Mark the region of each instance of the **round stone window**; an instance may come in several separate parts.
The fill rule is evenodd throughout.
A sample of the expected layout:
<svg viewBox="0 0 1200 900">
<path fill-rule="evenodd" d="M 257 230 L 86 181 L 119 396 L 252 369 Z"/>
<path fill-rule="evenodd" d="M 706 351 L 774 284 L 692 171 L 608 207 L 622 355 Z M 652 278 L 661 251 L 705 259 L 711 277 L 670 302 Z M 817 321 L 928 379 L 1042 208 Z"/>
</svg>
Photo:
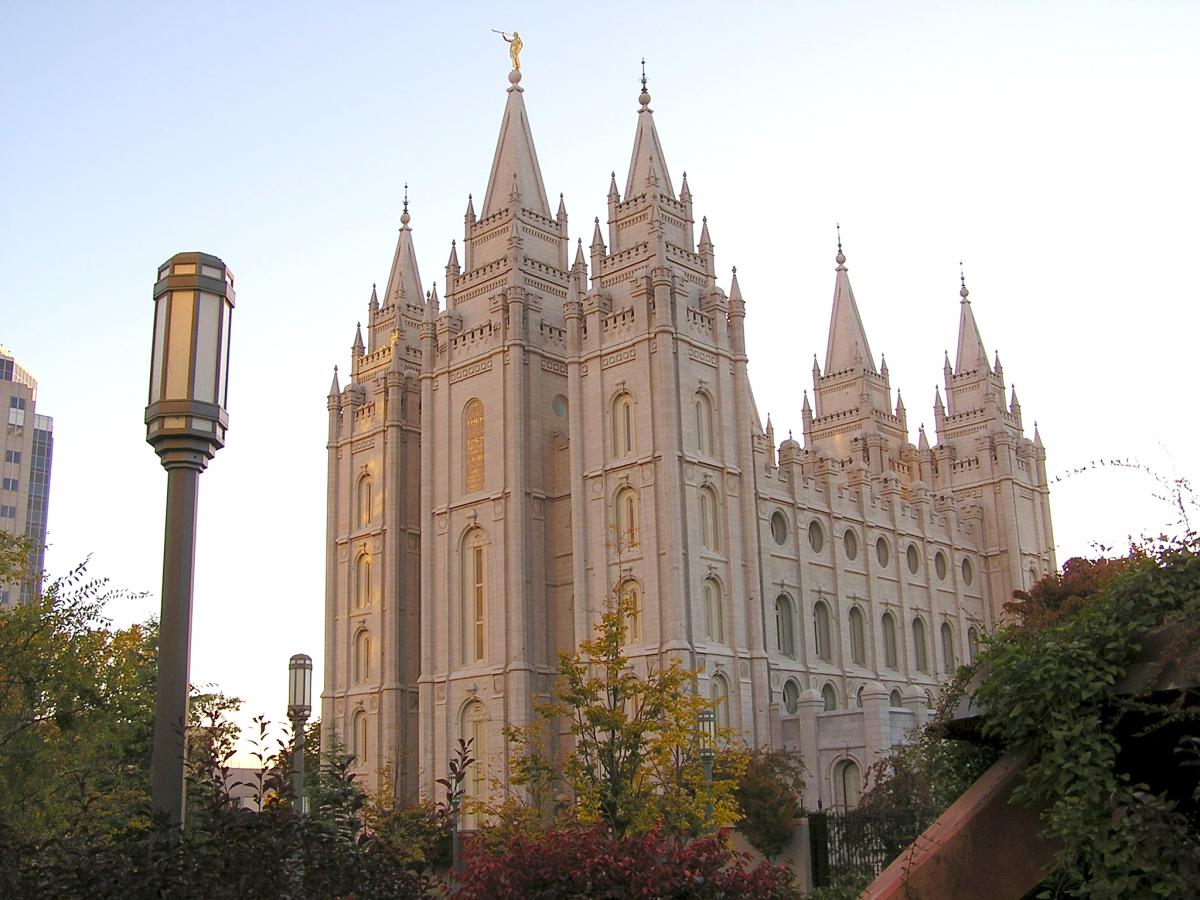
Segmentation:
<svg viewBox="0 0 1200 900">
<path fill-rule="evenodd" d="M 851 529 L 847 529 L 844 535 L 844 547 L 847 558 L 853 561 L 856 557 L 858 552 L 858 541 L 856 533 Z"/>
<path fill-rule="evenodd" d="M 772 536 L 776 544 L 781 546 L 786 542 L 788 535 L 788 524 L 786 515 L 780 510 L 776 510 L 773 514 L 770 521 L 770 525 Z"/>
<path fill-rule="evenodd" d="M 808 531 L 808 535 L 811 548 L 815 552 L 821 552 L 823 548 L 824 538 L 823 529 L 819 521 L 813 520 L 810 524 Z"/>
<path fill-rule="evenodd" d="M 947 574 L 947 563 L 945 555 L 940 551 L 938 551 L 935 556 L 935 570 L 939 580 L 944 580 Z"/>
<path fill-rule="evenodd" d="M 888 566 L 890 558 L 890 551 L 888 543 L 884 537 L 879 537 L 876 543 L 876 551 L 879 564 L 884 567 Z"/>
<path fill-rule="evenodd" d="M 971 585 L 973 578 L 973 568 L 969 558 L 964 558 L 961 565 L 963 581 L 967 586 Z"/>
<path fill-rule="evenodd" d="M 915 544 L 910 544 L 907 549 L 906 554 L 906 560 L 908 569 L 913 575 L 918 572 L 920 565 L 920 557 L 919 552 Z"/>
</svg>

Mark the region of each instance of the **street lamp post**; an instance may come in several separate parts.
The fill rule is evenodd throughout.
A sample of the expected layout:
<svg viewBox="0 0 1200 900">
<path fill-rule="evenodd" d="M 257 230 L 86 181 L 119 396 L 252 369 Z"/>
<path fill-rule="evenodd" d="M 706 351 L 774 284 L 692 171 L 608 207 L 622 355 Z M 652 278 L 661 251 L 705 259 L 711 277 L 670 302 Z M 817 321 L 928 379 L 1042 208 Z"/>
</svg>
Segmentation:
<svg viewBox="0 0 1200 900">
<path fill-rule="evenodd" d="M 302 815 L 306 814 L 306 803 L 304 789 L 304 751 L 305 725 L 311 713 L 312 693 L 312 658 L 305 654 L 296 654 L 291 657 L 289 663 L 289 696 L 288 715 L 292 722 L 295 739 L 293 767 L 294 773 L 294 808 L 297 814 Z"/>
<path fill-rule="evenodd" d="M 148 406 L 144 414 L 148 438 L 168 475 L 156 701 L 151 771 L 151 797 L 154 810 L 166 815 L 172 826 L 183 826 L 191 621 L 198 478 L 215 452 L 223 446 L 228 422 L 226 410 L 231 319 L 235 296 L 232 274 L 219 258 L 202 252 L 176 254 L 159 268 L 153 294 L 155 307 Z"/>
<path fill-rule="evenodd" d="M 713 768 L 716 752 L 717 726 L 715 710 L 705 709 L 698 714 L 698 728 L 700 744 L 699 755 L 703 764 L 707 791 L 705 825 L 708 830 L 712 828 L 713 809 L 711 788 L 713 780 Z"/>
</svg>

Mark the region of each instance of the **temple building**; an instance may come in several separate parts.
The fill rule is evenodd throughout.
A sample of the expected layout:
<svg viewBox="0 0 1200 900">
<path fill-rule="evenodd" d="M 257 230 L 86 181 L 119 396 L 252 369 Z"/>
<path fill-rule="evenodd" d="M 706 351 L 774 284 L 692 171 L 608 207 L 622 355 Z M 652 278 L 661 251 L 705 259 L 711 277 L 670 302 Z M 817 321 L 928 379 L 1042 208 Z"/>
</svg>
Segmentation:
<svg viewBox="0 0 1200 900">
<path fill-rule="evenodd" d="M 432 795 L 459 737 L 473 738 L 477 759 L 467 787 L 478 794 L 507 781 L 512 752 L 502 729 L 531 721 L 534 700 L 551 695 L 558 654 L 589 636 L 605 604 L 620 593 L 632 600 L 627 653 L 639 673 L 679 658 L 749 746 L 798 749 L 808 770 L 808 804 L 854 804 L 866 767 L 925 718 L 940 686 L 996 623 L 1006 599 L 1055 567 L 1044 452 L 1040 437 L 1026 437 L 1020 405 L 1007 391 L 999 358 L 988 358 L 964 282 L 959 287 L 959 345 L 933 403 L 935 434 L 913 433 L 884 361 L 872 353 L 838 238 L 829 337 L 798 415 L 803 444 L 761 420 L 751 386 L 743 323 L 792 297 L 743 297 L 736 275 L 721 285 L 707 220 L 697 220 L 688 179 L 673 180 L 643 77 L 628 173 L 608 184 L 606 215 L 573 242 L 563 198 L 553 208 L 541 174 L 519 70 L 511 71 L 493 162 L 481 203 L 467 202 L 461 246 L 452 241 L 440 293 L 421 280 L 407 198 L 384 291 L 372 288 L 344 379 L 336 371 L 328 396 L 328 484 L 325 664 L 321 719 L 354 755 L 363 783 L 377 786 L 385 776 L 407 796 Z"/>
</svg>

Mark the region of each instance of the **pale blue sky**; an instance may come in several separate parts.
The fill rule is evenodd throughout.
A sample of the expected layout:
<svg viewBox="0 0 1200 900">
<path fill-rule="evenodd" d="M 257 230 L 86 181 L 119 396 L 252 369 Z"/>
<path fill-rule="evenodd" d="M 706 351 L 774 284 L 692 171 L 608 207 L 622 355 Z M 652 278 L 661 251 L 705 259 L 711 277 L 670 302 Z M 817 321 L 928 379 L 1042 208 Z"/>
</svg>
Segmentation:
<svg viewBox="0 0 1200 900">
<path fill-rule="evenodd" d="M 944 350 L 955 346 L 960 256 L 988 352 L 998 349 L 1028 425 L 1038 419 L 1054 474 L 1099 458 L 1136 457 L 1168 475 L 1198 476 L 1194 347 L 1200 327 L 1194 257 L 1200 243 L 1197 102 L 1200 91 L 1200 7 L 1192 3 L 752 3 L 486 4 L 320 4 L 4 3 L 0 43 L 0 268 L 5 274 L 0 339 L 40 381 L 39 409 L 57 419 L 48 565 L 60 572 L 91 552 L 93 572 L 151 596 L 114 605 L 111 615 L 123 624 L 157 612 L 165 476 L 143 438 L 152 288 L 157 265 L 178 250 L 220 254 L 238 276 L 227 445 L 202 478 L 192 677 L 247 698 L 247 712 L 282 717 L 288 655 L 322 653 L 325 399 L 333 363 L 345 366 L 356 320 L 363 317 L 372 282 L 387 279 L 404 181 L 410 182 L 414 235 L 426 288 L 441 277 L 451 238 L 460 238 L 467 193 L 483 194 L 507 84 L 507 48 L 489 27 L 522 31 L 525 96 L 549 196 L 565 193 L 572 235 L 590 239 L 592 216 L 604 214 L 609 170 L 624 178 L 634 132 L 640 56 L 645 56 L 658 127 L 675 181 L 687 170 L 698 214 L 708 215 L 723 285 L 734 263 L 747 302 L 751 373 L 761 414 L 772 413 L 779 439 L 800 428 L 800 389 L 810 386 L 811 354 L 824 352 L 833 282 L 834 222 L 841 221 L 852 281 L 874 352 L 886 352 L 893 385 L 903 390 L 911 428 L 928 423 Z M 1173 516 L 1145 475 L 1105 469 L 1056 484 L 1052 499 L 1059 559 L 1167 526 Z"/>
</svg>

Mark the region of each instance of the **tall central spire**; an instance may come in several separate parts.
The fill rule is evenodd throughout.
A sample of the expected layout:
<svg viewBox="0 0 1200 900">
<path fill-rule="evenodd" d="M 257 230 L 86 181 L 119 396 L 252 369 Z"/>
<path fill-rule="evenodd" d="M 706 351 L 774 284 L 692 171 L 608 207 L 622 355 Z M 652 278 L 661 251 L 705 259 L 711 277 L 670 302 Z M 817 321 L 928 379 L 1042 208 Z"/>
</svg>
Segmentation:
<svg viewBox="0 0 1200 900">
<path fill-rule="evenodd" d="M 482 212 L 483 219 L 509 206 L 515 194 L 518 198 L 521 206 L 549 218 L 551 214 L 526 110 L 522 97 L 521 72 L 515 69 L 509 73 L 508 97 L 502 120 Z"/>
<path fill-rule="evenodd" d="M 982 369 L 987 372 L 991 371 L 980 333 L 974 317 L 969 299 L 969 292 L 965 284 L 965 276 L 960 270 L 960 322 L 955 367 L 955 374 Z"/>
<path fill-rule="evenodd" d="M 405 183 L 401 225 L 383 302 L 385 306 L 400 305 L 402 299 L 410 304 L 421 305 L 424 295 L 420 279 L 410 225 L 411 217 L 409 213 L 408 187 Z"/>
<path fill-rule="evenodd" d="M 839 226 L 835 290 L 828 338 L 825 375 L 851 368 L 858 361 L 866 371 L 873 373 L 877 372 L 861 318 L 849 280 L 845 264 L 846 258 L 842 250 Z"/>
<path fill-rule="evenodd" d="M 643 60 L 642 88 L 639 98 L 640 106 L 637 127 L 624 196 L 626 200 L 648 191 L 651 184 L 655 182 L 660 193 L 675 201 L 676 197 L 665 159 L 664 153 L 654 124 L 653 113 L 649 105 L 651 98 L 648 92 Z"/>
</svg>

